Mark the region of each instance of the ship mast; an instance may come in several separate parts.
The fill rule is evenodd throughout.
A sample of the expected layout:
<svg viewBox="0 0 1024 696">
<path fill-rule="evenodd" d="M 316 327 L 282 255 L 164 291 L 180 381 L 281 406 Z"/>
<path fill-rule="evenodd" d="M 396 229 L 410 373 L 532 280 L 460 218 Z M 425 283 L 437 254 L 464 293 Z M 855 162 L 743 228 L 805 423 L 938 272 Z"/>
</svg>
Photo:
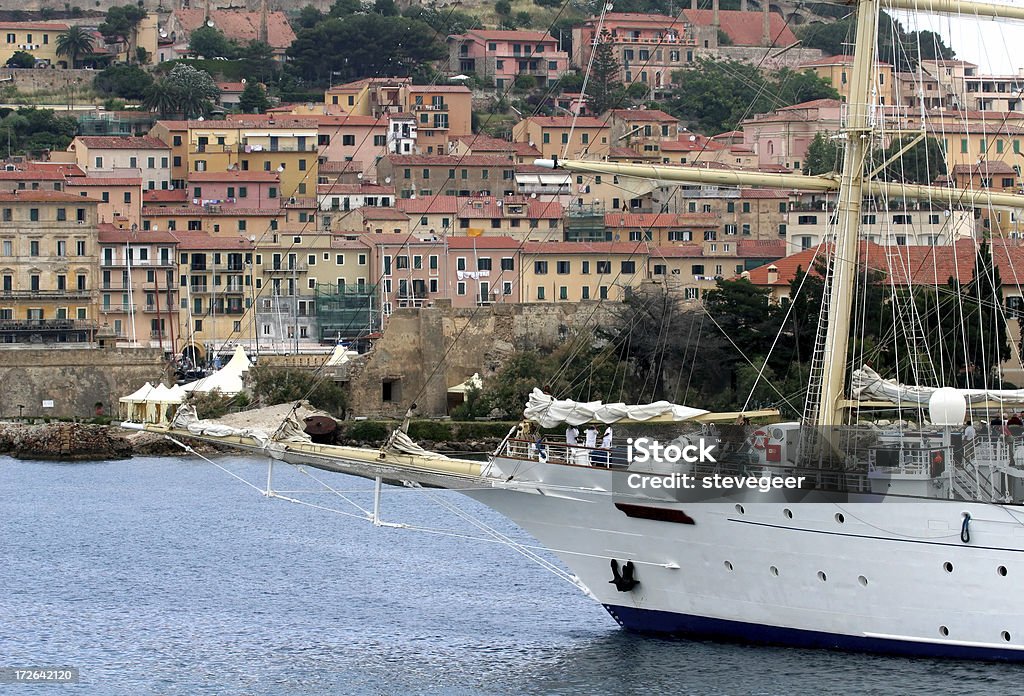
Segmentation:
<svg viewBox="0 0 1024 696">
<path fill-rule="evenodd" d="M 737 186 L 763 186 L 810 191 L 838 191 L 837 224 L 833 269 L 829 277 L 827 310 L 820 389 L 808 397 L 817 400 L 816 409 L 810 403 L 804 425 L 834 426 L 840 424 L 841 401 L 844 388 L 862 201 L 864 194 L 924 199 L 955 205 L 982 205 L 993 208 L 1024 209 L 1024 196 L 1001 192 L 906 184 L 864 179 L 865 162 L 871 146 L 872 104 L 879 7 L 933 13 L 1024 20 L 1024 7 L 972 2 L 968 0 L 847 0 L 846 4 L 857 5 L 857 29 L 846 125 L 844 157 L 841 175 L 807 176 L 732 170 L 714 170 L 691 167 L 648 165 L 587 160 L 536 160 L 537 165 L 581 173 L 621 175 L 667 182 L 700 183 Z"/>
</svg>

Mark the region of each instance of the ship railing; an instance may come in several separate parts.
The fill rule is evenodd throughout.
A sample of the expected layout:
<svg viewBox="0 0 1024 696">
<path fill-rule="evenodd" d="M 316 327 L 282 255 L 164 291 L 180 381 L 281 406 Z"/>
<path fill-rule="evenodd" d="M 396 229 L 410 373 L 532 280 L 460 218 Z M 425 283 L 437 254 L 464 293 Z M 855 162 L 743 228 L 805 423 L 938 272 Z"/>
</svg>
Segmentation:
<svg viewBox="0 0 1024 696">
<path fill-rule="evenodd" d="M 564 442 L 541 440 L 511 439 L 505 441 L 503 448 L 499 451 L 499 455 L 509 458 L 569 465 L 608 468 L 627 465 L 626 459 L 621 452 L 597 447 L 593 448 L 580 445 L 570 445 Z"/>
</svg>

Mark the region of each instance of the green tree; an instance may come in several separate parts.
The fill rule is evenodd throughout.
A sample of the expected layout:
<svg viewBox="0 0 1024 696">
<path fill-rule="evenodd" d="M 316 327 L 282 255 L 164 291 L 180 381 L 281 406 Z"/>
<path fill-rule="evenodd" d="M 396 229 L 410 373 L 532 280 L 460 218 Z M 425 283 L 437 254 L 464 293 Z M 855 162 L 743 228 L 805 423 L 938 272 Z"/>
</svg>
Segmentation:
<svg viewBox="0 0 1024 696">
<path fill-rule="evenodd" d="M 502 17 L 509 17 L 511 14 L 511 3 L 507 0 L 497 0 L 494 4 L 494 10 L 496 14 Z"/>
<path fill-rule="evenodd" d="M 143 107 L 159 112 L 162 116 L 179 115 L 185 118 L 194 118 L 209 112 L 220 93 L 212 77 L 206 72 L 185 64 L 177 64 L 167 76 L 154 82 L 147 90 L 143 103 Z"/>
<path fill-rule="evenodd" d="M 80 26 L 74 25 L 57 37 L 56 46 L 56 55 L 67 57 L 71 68 L 77 67 L 81 57 L 91 55 L 94 49 L 93 36 Z"/>
<path fill-rule="evenodd" d="M 395 0 L 375 0 L 373 8 L 373 13 L 384 16 L 398 16 L 399 12 Z"/>
<path fill-rule="evenodd" d="M 330 18 L 312 28 L 300 30 L 295 41 L 289 48 L 290 67 L 298 77 L 325 84 L 332 73 L 338 73 L 341 79 L 354 79 L 381 74 L 403 76 L 410 75 L 419 64 L 442 58 L 447 52 L 437 38 L 438 33 L 422 22 L 402 17 L 385 17 L 378 15 L 352 15 L 344 19 Z"/>
<path fill-rule="evenodd" d="M 467 13 L 452 9 L 431 7 L 420 4 L 412 4 L 402 13 L 404 17 L 421 21 L 429 26 L 442 36 L 446 36 L 454 34 L 462 34 L 471 29 L 484 28 L 478 17 Z"/>
<path fill-rule="evenodd" d="M 809 144 L 804 161 L 803 173 L 810 175 L 817 175 L 840 171 L 842 167 L 842 157 L 843 149 L 833 135 L 827 132 L 818 132 Z"/>
<path fill-rule="evenodd" d="M 129 100 L 140 100 L 145 98 L 146 92 L 153 83 L 153 79 L 151 75 L 137 65 L 115 65 L 105 69 L 94 77 L 93 87 L 99 94 L 107 96 L 114 96 Z"/>
<path fill-rule="evenodd" d="M 111 7 L 107 12 L 104 21 L 98 26 L 98 30 L 108 42 L 114 42 L 122 38 L 126 41 L 129 57 L 134 56 L 134 47 L 137 41 L 137 31 L 142 20 L 147 17 L 147 12 L 141 5 L 127 4 L 127 5 Z"/>
<path fill-rule="evenodd" d="M 312 372 L 300 369 L 256 366 L 252 368 L 249 374 L 252 381 L 252 391 L 256 401 L 265 406 L 307 400 L 315 407 L 341 418 L 345 416 L 346 398 L 344 390 L 332 380 L 319 378 Z"/>
<path fill-rule="evenodd" d="M 39 109 L 32 107 L 23 107 L 8 113 L 0 122 L 0 147 L 9 144 L 9 149 L 12 154 L 40 155 L 44 150 L 65 150 L 76 134 L 78 126 L 76 117 L 70 116 L 59 116 L 49 109 Z"/>
<path fill-rule="evenodd" d="M 594 113 L 600 114 L 615 106 L 621 95 L 622 87 L 619 77 L 619 64 L 615 56 L 611 35 L 608 29 L 603 29 L 594 48 L 595 54 L 592 65 L 589 94 L 591 107 Z"/>
<path fill-rule="evenodd" d="M 311 28 L 324 19 L 324 14 L 312 5 L 306 5 L 300 9 L 297 21 L 297 28 Z"/>
<path fill-rule="evenodd" d="M 262 82 L 266 82 L 275 78 L 280 72 L 280 62 L 274 59 L 273 48 L 265 42 L 255 41 L 248 44 L 241 49 L 238 57 L 241 62 L 241 72 L 249 79 L 256 79 Z"/>
<path fill-rule="evenodd" d="M 20 50 L 13 53 L 6 63 L 6 67 L 11 68 L 35 68 L 35 59 L 30 53 Z"/>
<path fill-rule="evenodd" d="M 260 84 L 253 81 L 248 81 L 239 99 L 239 109 L 244 113 L 263 113 L 271 106 L 264 89 Z"/>
<path fill-rule="evenodd" d="M 947 171 L 945 155 L 940 144 L 935 138 L 926 137 L 887 165 L 880 177 L 887 180 L 909 183 L 931 184 L 937 177 L 946 175 Z M 888 160 L 898 153 L 912 139 L 908 136 L 893 139 L 889 146 L 875 153 L 875 160 L 880 163 Z"/>
<path fill-rule="evenodd" d="M 955 51 L 946 45 L 941 36 L 929 30 L 907 32 L 900 22 L 883 11 L 879 16 L 877 49 L 879 59 L 893 63 L 897 72 L 913 72 L 921 59 L 955 59 Z M 854 34 L 855 17 L 850 16 L 831 22 L 812 22 L 796 29 L 796 34 L 805 47 L 819 49 L 834 55 L 844 53 L 844 47 L 850 43 Z"/>
<path fill-rule="evenodd" d="M 362 8 L 360 0 L 335 0 L 330 9 L 329 16 L 334 18 L 351 16 L 360 12 Z"/>
<path fill-rule="evenodd" d="M 219 57 L 234 58 L 238 51 L 237 46 L 232 42 L 216 27 L 202 26 L 191 33 L 189 40 L 189 51 L 204 58 L 212 58 Z"/>
</svg>

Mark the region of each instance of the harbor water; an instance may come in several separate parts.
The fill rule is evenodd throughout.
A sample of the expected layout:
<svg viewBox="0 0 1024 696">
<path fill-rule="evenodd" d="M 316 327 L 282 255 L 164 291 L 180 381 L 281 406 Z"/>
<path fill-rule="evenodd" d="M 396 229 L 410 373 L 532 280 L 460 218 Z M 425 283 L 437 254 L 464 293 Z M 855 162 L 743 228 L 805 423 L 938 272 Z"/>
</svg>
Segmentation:
<svg viewBox="0 0 1024 696">
<path fill-rule="evenodd" d="M 996 664 L 897 659 L 876 656 L 660 639 L 624 633 L 599 606 L 568 583 L 463 518 L 463 513 L 520 542 L 533 543 L 510 522 L 454 492 L 387 488 L 383 496 L 383 518 L 411 528 L 375 527 L 359 516 L 373 504 L 370 481 L 276 465 L 273 486 L 307 505 L 266 497 L 230 474 L 263 487 L 267 479 L 266 461 L 235 457 L 214 460 L 227 472 L 198 458 L 182 457 L 67 464 L 0 459 L 0 549 L 0 667 L 65 666 L 79 669 L 80 682 L 52 687 L 0 684 L 0 693 L 330 695 L 335 694 L 806 694 L 1019 693 L 1022 668 Z M 321 482 L 335 490 L 324 495 Z"/>
</svg>

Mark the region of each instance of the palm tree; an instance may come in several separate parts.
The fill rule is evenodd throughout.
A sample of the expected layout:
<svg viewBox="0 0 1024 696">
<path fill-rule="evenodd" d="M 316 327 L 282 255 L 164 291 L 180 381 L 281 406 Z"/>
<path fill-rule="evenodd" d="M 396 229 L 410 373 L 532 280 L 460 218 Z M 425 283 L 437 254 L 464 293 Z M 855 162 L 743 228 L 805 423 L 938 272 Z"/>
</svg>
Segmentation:
<svg viewBox="0 0 1024 696">
<path fill-rule="evenodd" d="M 56 46 L 56 55 L 69 57 L 70 68 L 75 68 L 80 56 L 92 54 L 94 46 L 92 35 L 81 27 L 76 25 L 70 27 L 67 31 L 60 34 L 57 39 Z"/>
<path fill-rule="evenodd" d="M 182 97 L 178 88 L 167 79 L 163 78 L 152 83 L 147 89 L 142 103 L 143 107 L 152 111 L 157 111 L 162 116 L 178 113 L 182 111 L 180 102 Z"/>
</svg>

